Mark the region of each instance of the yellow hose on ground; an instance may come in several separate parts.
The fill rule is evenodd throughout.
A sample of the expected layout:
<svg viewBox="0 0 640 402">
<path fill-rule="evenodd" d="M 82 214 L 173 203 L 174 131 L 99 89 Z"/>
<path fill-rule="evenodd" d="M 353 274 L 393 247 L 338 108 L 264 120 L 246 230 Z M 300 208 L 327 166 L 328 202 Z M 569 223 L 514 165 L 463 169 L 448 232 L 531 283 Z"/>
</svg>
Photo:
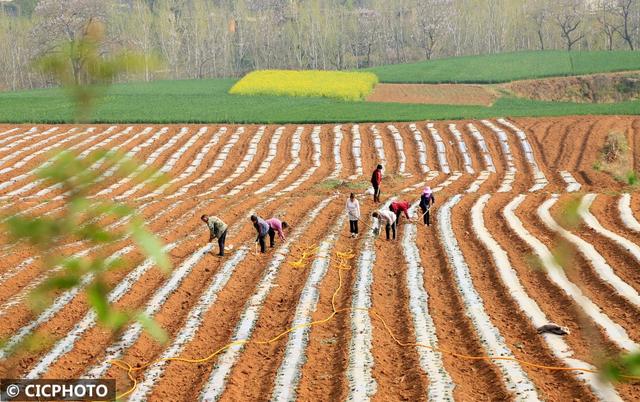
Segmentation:
<svg viewBox="0 0 640 402">
<path fill-rule="evenodd" d="M 336 308 L 336 298 L 343 285 L 343 272 L 353 268 L 347 263 L 356 257 L 352 250 L 335 252 L 336 258 L 326 257 L 337 265 L 339 283 L 332 295 L 331 302 L 333 311 L 325 318 L 292 327 L 267 340 L 255 341 L 248 339 L 231 342 L 218 349 L 204 358 L 194 359 L 179 357 L 172 357 L 153 360 L 135 368 L 123 360 L 111 360 L 110 363 L 126 371 L 128 378 L 133 382 L 129 390 L 116 397 L 120 399 L 130 394 L 136 390 L 138 384 L 132 373 L 143 370 L 158 362 L 167 361 L 174 361 L 197 364 L 209 361 L 225 350 L 232 346 L 252 343 L 259 345 L 267 345 L 277 341 L 291 332 L 302 328 L 325 324 L 331 320 L 338 314 L 354 310 L 367 311 L 380 321 L 391 338 L 401 347 L 421 347 L 458 358 L 469 360 L 479 360 L 494 361 L 501 360 L 514 361 L 526 366 L 553 371 L 576 371 L 597 374 L 597 370 L 586 368 L 576 368 L 560 366 L 551 366 L 534 363 L 512 357 L 494 356 L 487 355 L 473 356 L 458 353 L 416 342 L 403 342 L 397 337 L 382 316 L 373 309 L 347 307 L 343 308 Z M 287 263 L 292 267 L 298 269 L 304 268 L 317 253 L 319 248 L 314 245 L 301 248 L 300 259 Z M 640 380 L 640 376 L 620 375 L 624 380 Z"/>
</svg>

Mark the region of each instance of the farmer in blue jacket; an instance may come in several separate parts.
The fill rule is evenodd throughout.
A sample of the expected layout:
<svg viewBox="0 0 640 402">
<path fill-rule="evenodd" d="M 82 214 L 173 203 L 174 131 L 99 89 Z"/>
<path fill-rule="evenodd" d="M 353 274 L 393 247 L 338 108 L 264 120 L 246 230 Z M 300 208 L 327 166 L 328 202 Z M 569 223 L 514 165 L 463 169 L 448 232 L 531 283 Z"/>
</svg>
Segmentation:
<svg viewBox="0 0 640 402">
<path fill-rule="evenodd" d="M 263 219 L 256 215 L 252 215 L 251 220 L 257 232 L 256 242 L 259 242 L 261 250 L 261 253 L 266 253 L 266 244 L 265 239 L 269 231 L 270 227 L 268 223 Z"/>
</svg>

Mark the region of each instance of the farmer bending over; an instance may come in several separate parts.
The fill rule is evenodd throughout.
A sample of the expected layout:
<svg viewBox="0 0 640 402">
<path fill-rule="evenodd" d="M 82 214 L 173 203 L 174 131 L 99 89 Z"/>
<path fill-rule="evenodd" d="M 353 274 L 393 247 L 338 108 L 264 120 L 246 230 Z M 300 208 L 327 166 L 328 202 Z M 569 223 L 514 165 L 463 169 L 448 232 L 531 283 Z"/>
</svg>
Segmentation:
<svg viewBox="0 0 640 402">
<path fill-rule="evenodd" d="M 406 201 L 395 201 L 390 204 L 389 208 L 396 216 L 396 222 L 399 223 L 399 220 L 402 213 L 404 213 L 405 217 L 410 221 L 410 217 L 408 213 L 410 206 L 410 204 Z"/>
<path fill-rule="evenodd" d="M 206 223 L 209 229 L 210 233 L 209 242 L 211 242 L 217 238 L 219 247 L 219 256 L 224 256 L 225 243 L 227 232 L 227 226 L 221 219 L 216 216 L 209 217 L 209 216 L 205 214 L 201 216 L 201 220 Z"/>
<path fill-rule="evenodd" d="M 372 216 L 380 221 L 379 226 L 382 224 L 382 220 L 385 223 L 386 239 L 390 241 L 390 228 L 393 233 L 393 240 L 397 239 L 396 238 L 396 215 L 390 211 L 386 210 L 382 210 L 373 212 Z"/>
<path fill-rule="evenodd" d="M 266 220 L 266 222 L 269 226 L 268 232 L 270 240 L 270 247 L 273 248 L 275 244 L 275 235 L 277 231 L 279 237 L 281 241 L 286 241 L 285 237 L 283 233 L 283 229 L 288 229 L 288 223 L 279 220 L 280 219 L 274 218 L 276 217 Z"/>
<path fill-rule="evenodd" d="M 250 219 L 253 223 L 254 227 L 257 231 L 257 235 L 256 242 L 259 242 L 261 250 L 261 253 L 266 253 L 266 247 L 265 238 L 268 233 L 270 228 L 268 223 L 264 220 L 256 215 L 252 215 Z"/>
</svg>

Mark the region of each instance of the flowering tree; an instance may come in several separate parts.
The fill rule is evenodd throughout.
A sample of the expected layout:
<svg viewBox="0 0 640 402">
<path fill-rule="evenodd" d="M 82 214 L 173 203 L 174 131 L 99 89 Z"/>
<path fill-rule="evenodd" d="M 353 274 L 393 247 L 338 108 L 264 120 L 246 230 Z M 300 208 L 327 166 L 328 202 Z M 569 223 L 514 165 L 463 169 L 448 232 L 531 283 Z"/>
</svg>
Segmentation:
<svg viewBox="0 0 640 402">
<path fill-rule="evenodd" d="M 73 100 L 76 107 L 76 121 L 83 122 L 90 120 L 92 110 L 96 101 L 119 74 L 126 72 L 138 72 L 149 68 L 150 64 L 158 65 L 157 60 L 150 60 L 149 56 L 141 56 L 123 49 L 107 52 L 106 47 L 105 2 L 97 0 L 45 0 L 38 4 L 35 13 L 42 17 L 42 22 L 35 27 L 33 35 L 40 45 L 40 54 L 35 63 L 37 70 L 52 77 L 66 88 Z M 43 18 L 48 15 L 52 17 Z"/>
<path fill-rule="evenodd" d="M 100 28 L 107 22 L 107 7 L 108 1 L 96 0 L 42 0 L 37 5 L 34 14 L 38 21 L 32 30 L 32 38 L 36 44 L 34 56 L 39 57 L 55 54 L 65 53 L 69 58 L 71 67 L 70 71 L 78 84 L 84 61 L 81 51 L 69 51 L 68 44 L 78 45 L 89 36 L 102 36 L 104 32 L 99 32 Z"/>
</svg>

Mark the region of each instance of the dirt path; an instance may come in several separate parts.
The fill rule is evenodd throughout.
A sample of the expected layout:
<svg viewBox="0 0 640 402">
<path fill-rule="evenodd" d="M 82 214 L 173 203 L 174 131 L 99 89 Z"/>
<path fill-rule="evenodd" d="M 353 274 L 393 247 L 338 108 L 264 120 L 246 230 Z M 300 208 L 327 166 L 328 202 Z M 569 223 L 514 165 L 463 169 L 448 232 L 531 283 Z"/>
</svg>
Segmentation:
<svg viewBox="0 0 640 402">
<path fill-rule="evenodd" d="M 417 121 L 416 125 L 417 129 L 421 132 L 421 136 L 426 146 L 427 158 L 427 162 L 429 166 L 432 171 L 439 171 L 440 169 L 438 162 L 437 151 L 436 147 L 426 126 L 426 124 Z"/>
<path fill-rule="evenodd" d="M 434 126 L 443 140 L 445 148 L 446 148 L 447 160 L 451 169 L 453 172 L 457 171 L 464 172 L 464 164 L 462 158 L 452 137 L 448 130 L 447 124 L 438 122 L 435 122 Z M 430 139 L 431 145 L 435 147 L 435 144 L 431 138 Z"/>
<path fill-rule="evenodd" d="M 591 211 L 605 228 L 626 238 L 637 244 L 640 244 L 640 233 L 629 229 L 625 225 L 621 217 L 620 209 L 618 207 L 618 203 L 620 199 L 619 195 L 598 194 L 596 200 L 592 203 Z"/>
<path fill-rule="evenodd" d="M 499 187 L 501 179 L 505 172 L 504 161 L 501 157 L 499 145 L 479 131 L 478 126 L 474 124 L 470 121 L 463 125 L 459 125 L 467 146 L 479 169 L 479 173 L 493 167 L 494 171 L 490 173 L 489 177 L 482 187 L 480 192 L 495 192 Z M 478 141 L 470 134 L 471 130 L 467 124 L 472 124 L 482 136 L 491 165 L 487 166 L 487 162 L 483 154 L 483 150 L 479 148 Z"/>
<path fill-rule="evenodd" d="M 185 233 L 190 233 L 191 228 L 199 228 L 201 225 L 198 218 L 199 215 L 191 209 L 192 218 L 190 218 L 193 226 L 188 227 Z M 232 222 L 240 216 L 244 216 L 235 212 L 230 211 L 232 218 L 228 215 L 222 218 L 228 221 L 228 222 Z M 172 251 L 171 255 L 175 256 L 186 255 L 187 251 L 186 253 L 184 249 L 179 248 Z M 174 217 L 177 217 L 185 213 L 189 213 L 190 212 L 189 208 L 174 211 Z M 168 223 L 171 222 L 171 218 L 165 219 L 161 222 L 161 226 L 167 226 Z M 223 175 L 225 171 L 232 171 L 233 168 L 230 163 L 225 169 L 224 166 L 222 171 Z M 237 234 L 231 233 L 229 237 L 231 239 L 227 242 L 233 244 L 234 238 Z M 204 208 L 210 213 L 221 212 L 213 209 L 208 208 Z M 144 280 L 153 283 L 158 283 L 157 274 L 155 280 L 146 279 Z M 253 202 L 250 202 L 244 206 L 250 206 L 257 203 L 257 201 Z M 190 202 L 191 207 L 195 206 L 194 202 Z M 174 236 L 178 236 L 179 239 L 181 235 L 180 233 Z M 240 209 L 237 205 L 236 207 L 236 211 Z M 150 274 L 154 277 L 153 273 Z"/>
<path fill-rule="evenodd" d="M 418 177 L 424 176 L 422 173 L 422 168 L 420 162 L 420 158 L 419 151 L 417 146 L 416 141 L 412 133 L 407 124 L 395 124 L 403 138 L 405 143 L 405 150 L 407 157 L 407 169 Z"/>
<path fill-rule="evenodd" d="M 226 400 L 233 400 L 242 399 L 249 400 L 267 399 L 275 380 L 275 374 L 282 361 L 286 342 L 286 337 L 278 342 L 266 346 L 251 344 L 247 346 L 241 355 L 231 373 L 225 396 Z M 302 289 L 310 273 L 308 267 L 299 269 L 286 265 L 281 268 L 281 273 L 278 277 L 274 289 L 268 295 L 264 305 L 276 307 L 261 315 L 257 322 L 253 337 L 258 340 L 271 339 L 279 334 L 283 329 L 292 327 L 293 313 L 300 298 Z M 303 237 L 299 239 L 293 247 L 292 253 L 301 253 L 307 246 L 316 245 L 316 239 L 322 238 L 335 222 L 337 215 L 342 214 L 342 200 L 336 200 L 330 204 Z M 248 388 L 244 386 L 244 381 L 235 381 L 244 377 L 254 379 L 254 387 Z M 258 366 L 254 364 L 256 360 L 261 360 L 265 363 Z"/>
<path fill-rule="evenodd" d="M 306 355 L 307 359 L 301 370 L 301 377 L 297 392 L 300 398 L 306 400 L 313 400 L 328 401 L 345 399 L 348 392 L 344 374 L 347 368 L 348 348 L 350 337 L 349 313 L 338 314 L 333 320 L 322 325 L 311 327 Z M 312 315 L 312 320 L 320 320 L 330 315 L 333 310 L 331 302 L 333 294 L 340 284 L 336 261 L 333 261 L 319 289 L 318 304 L 317 309 Z M 356 258 L 349 261 L 348 269 L 342 272 L 342 284 L 341 291 L 336 295 L 335 302 L 337 307 L 350 307 L 356 268 Z M 357 255 L 360 245 L 358 240 L 347 238 L 343 230 L 337 249 L 345 252 L 349 251 Z M 368 214 L 370 209 L 363 209 L 363 214 Z"/>
</svg>

